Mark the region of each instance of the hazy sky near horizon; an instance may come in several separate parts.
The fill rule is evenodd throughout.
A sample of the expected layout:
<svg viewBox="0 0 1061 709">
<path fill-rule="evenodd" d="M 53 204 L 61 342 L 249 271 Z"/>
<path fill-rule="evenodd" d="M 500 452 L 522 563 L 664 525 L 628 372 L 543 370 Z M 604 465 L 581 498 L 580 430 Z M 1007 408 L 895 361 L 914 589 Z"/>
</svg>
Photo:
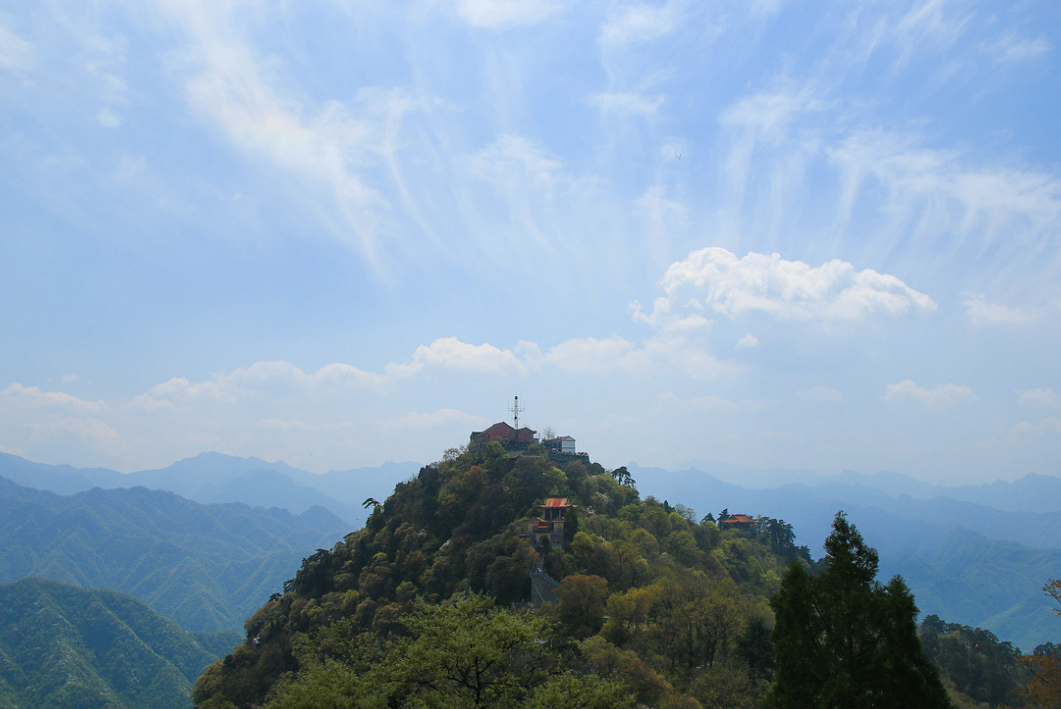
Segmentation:
<svg viewBox="0 0 1061 709">
<path fill-rule="evenodd" d="M 1061 6 L 1055 1 L 902 0 L 657 2 L 469 0 L 431 1 L 51 0 L 0 4 L 0 326 L 0 450 L 43 462 L 133 470 L 162 466 L 206 450 L 277 460 L 318 472 L 404 460 L 430 461 L 507 413 L 516 393 L 526 407 L 520 423 L 569 434 L 600 463 L 676 467 L 694 459 L 825 472 L 892 470 L 943 484 L 1061 473 L 1061 90 Z"/>
</svg>

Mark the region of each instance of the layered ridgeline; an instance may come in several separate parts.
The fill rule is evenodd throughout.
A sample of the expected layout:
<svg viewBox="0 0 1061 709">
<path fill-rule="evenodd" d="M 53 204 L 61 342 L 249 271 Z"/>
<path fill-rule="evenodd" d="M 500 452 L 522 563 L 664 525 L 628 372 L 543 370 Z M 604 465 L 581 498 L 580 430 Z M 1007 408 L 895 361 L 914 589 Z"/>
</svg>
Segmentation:
<svg viewBox="0 0 1061 709">
<path fill-rule="evenodd" d="M 608 472 L 593 462 L 552 463 L 545 451 L 509 452 L 494 442 L 454 452 L 397 487 L 392 495 L 376 506 L 365 526 L 333 547 L 306 558 L 296 575 L 246 622 L 246 638 L 227 658 L 212 665 L 196 683 L 194 697 L 199 709 L 425 706 L 514 707 L 762 707 L 775 677 L 772 604 L 791 561 L 815 572 L 807 549 L 794 547 L 792 527 L 781 520 L 731 515 L 715 520 L 681 505 L 640 497 L 626 468 Z M 1013 648 L 1001 644 L 1007 667 L 1017 665 Z M 1014 675 L 1000 691 L 1008 696 L 1021 678 Z"/>
<path fill-rule="evenodd" d="M 114 591 L 82 589 L 71 585 L 38 579 L 25 579 L 13 584 L 0 585 L 0 706 L 10 709 L 179 709 L 191 706 L 190 693 L 195 678 L 223 652 L 217 649 L 233 642 L 232 631 L 212 636 L 188 633 L 134 598 Z"/>
<path fill-rule="evenodd" d="M 643 494 L 676 500 L 703 512 L 728 508 L 754 511 L 763 516 L 784 519 L 794 527 L 799 543 L 818 545 L 828 533 L 833 512 L 844 508 L 858 521 L 861 533 L 882 555 L 881 576 L 901 574 L 915 594 L 922 612 L 971 626 L 984 627 L 1027 651 L 1047 641 L 1057 641 L 1051 608 L 1041 592 L 1042 580 L 1061 568 L 1061 477 L 1031 474 L 1011 482 L 955 487 L 933 486 L 896 473 L 821 475 L 797 470 L 757 470 L 708 461 L 699 461 L 672 471 L 628 465 Z M 396 483 L 415 475 L 420 465 L 397 463 L 317 475 L 280 463 L 208 452 L 160 469 L 123 474 L 110 470 L 47 465 L 0 453 L 0 475 L 21 485 L 68 495 L 95 487 L 118 488 L 139 486 L 169 491 L 201 503 L 241 502 L 253 507 L 280 507 L 297 514 L 321 505 L 348 523 L 347 530 L 361 527 L 368 515 L 361 502 L 370 496 L 383 499 Z"/>
<path fill-rule="evenodd" d="M 895 473 L 864 475 L 849 473 L 831 477 L 793 471 L 758 471 L 702 461 L 695 468 L 675 471 L 629 466 L 642 488 L 662 498 L 678 499 L 697 509 L 718 509 L 724 505 L 786 520 L 793 525 L 799 540 L 817 543 L 827 535 L 833 512 L 844 508 L 858 523 L 859 530 L 881 554 L 881 574 L 886 577 L 900 573 L 917 598 L 921 610 L 957 623 L 985 628 L 1028 652 L 1038 645 L 1061 640 L 1051 606 L 1041 590 L 1045 578 L 1056 577 L 1061 566 L 1061 478 L 1030 474 L 1019 480 L 978 486 L 944 487 L 928 485 Z"/>
<path fill-rule="evenodd" d="M 87 588 L 110 588 L 129 593 L 190 631 L 236 630 L 299 566 L 302 559 L 319 547 L 329 547 L 350 528 L 323 508 L 312 508 L 297 516 L 283 509 L 251 508 L 241 504 L 200 505 L 170 493 L 139 488 L 110 490 L 95 489 L 68 497 L 22 487 L 0 477 L 0 584 L 31 576 L 54 579 Z"/>
<path fill-rule="evenodd" d="M 141 487 L 172 492 L 202 504 L 238 502 L 254 507 L 281 507 L 298 515 L 316 506 L 327 509 L 354 528 L 362 525 L 367 515 L 359 502 L 370 496 L 385 496 L 394 484 L 415 474 L 420 466 L 413 463 L 385 463 L 381 466 L 315 474 L 278 462 L 207 452 L 175 463 L 162 469 L 124 473 L 102 468 L 77 468 L 66 465 L 49 465 L 33 462 L 10 454 L 0 453 L 0 475 L 20 485 L 63 495 L 71 495 L 98 487 L 106 489 Z"/>
</svg>

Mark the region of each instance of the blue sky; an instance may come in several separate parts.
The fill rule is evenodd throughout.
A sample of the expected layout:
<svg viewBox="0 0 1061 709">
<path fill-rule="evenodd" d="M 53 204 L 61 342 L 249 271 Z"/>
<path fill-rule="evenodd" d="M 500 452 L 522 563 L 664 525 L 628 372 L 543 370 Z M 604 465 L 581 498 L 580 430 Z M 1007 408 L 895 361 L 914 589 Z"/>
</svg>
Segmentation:
<svg viewBox="0 0 1061 709">
<path fill-rule="evenodd" d="M 234 0 L 50 1 L 0 4 L 0 326 L 0 449 L 43 462 L 139 470 L 211 450 L 275 460 L 320 472 L 402 460 L 432 461 L 475 431 L 504 418 L 515 393 L 526 406 L 521 422 L 570 434 L 601 463 L 676 467 L 694 459 L 825 472 L 893 470 L 943 484 L 1057 473 L 1061 450 L 1061 137 L 1058 80 L 1061 8 L 1056 2 L 897 1 L 539 2 L 506 0 L 258 2 Z"/>
</svg>

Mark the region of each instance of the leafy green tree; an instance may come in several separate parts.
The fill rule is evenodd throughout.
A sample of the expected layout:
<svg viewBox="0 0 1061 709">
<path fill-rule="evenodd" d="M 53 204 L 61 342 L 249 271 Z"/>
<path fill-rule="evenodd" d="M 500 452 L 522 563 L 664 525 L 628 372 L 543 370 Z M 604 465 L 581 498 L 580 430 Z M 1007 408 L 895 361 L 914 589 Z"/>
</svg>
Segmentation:
<svg viewBox="0 0 1061 709">
<path fill-rule="evenodd" d="M 784 520 L 762 517 L 757 520 L 760 533 L 768 542 L 774 551 L 781 554 L 790 552 L 794 549 L 795 533 L 792 525 L 784 522 Z"/>
<path fill-rule="evenodd" d="M 1033 674 L 1024 691 L 1024 696 L 1032 706 L 1045 708 L 1061 706 L 1061 648 L 1052 643 L 1047 643 L 1036 647 L 1033 654 L 1021 657 L 1020 662 Z M 1061 604 L 1061 579 L 1050 579 L 1042 590 L 1056 603 Z M 1061 606 L 1054 606 L 1054 611 L 1061 617 Z"/>
<path fill-rule="evenodd" d="M 801 563 L 794 561 L 786 572 L 780 589 L 771 602 L 777 619 L 773 633 L 777 669 L 775 683 L 768 698 L 768 705 L 779 709 L 800 708 L 930 709 L 952 707 L 936 668 L 926 659 L 916 632 L 917 609 L 911 593 L 898 575 L 885 586 L 877 582 L 878 553 L 867 544 L 841 511 L 834 518 L 832 534 L 826 539 L 822 573 L 812 577 Z"/>
<path fill-rule="evenodd" d="M 765 619 L 759 616 L 752 616 L 738 637 L 735 646 L 735 656 L 744 663 L 755 678 L 760 679 L 765 679 L 771 676 L 775 670 L 774 653 L 770 638 L 771 631 Z"/>
<path fill-rule="evenodd" d="M 741 621 L 741 603 L 736 586 L 730 581 L 710 583 L 702 574 L 694 574 L 665 585 L 656 602 L 654 616 L 657 646 L 661 654 L 671 660 L 672 667 L 690 670 L 699 667 L 710 667 L 728 654 L 731 641 L 739 629 Z"/>
<path fill-rule="evenodd" d="M 584 638 L 599 631 L 604 621 L 608 591 L 608 583 L 606 579 L 593 575 L 573 575 L 562 579 L 560 586 L 560 602 L 556 609 L 557 615 L 564 629 L 575 637 Z"/>
<path fill-rule="evenodd" d="M 602 635 L 616 646 L 622 647 L 647 621 L 651 607 L 662 591 L 662 587 L 654 585 L 641 588 L 635 588 L 623 593 L 613 593 L 607 600 L 608 619 L 602 629 Z"/>
<path fill-rule="evenodd" d="M 622 466 L 613 470 L 609 473 L 615 481 L 624 486 L 631 487 L 636 484 L 632 476 L 625 466 Z"/>
</svg>

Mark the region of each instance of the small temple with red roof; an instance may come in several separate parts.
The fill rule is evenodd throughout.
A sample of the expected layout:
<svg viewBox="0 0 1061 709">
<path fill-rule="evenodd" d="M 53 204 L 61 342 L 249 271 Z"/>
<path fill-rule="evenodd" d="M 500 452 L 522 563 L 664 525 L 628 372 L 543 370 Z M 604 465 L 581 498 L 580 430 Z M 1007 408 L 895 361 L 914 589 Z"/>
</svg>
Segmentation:
<svg viewBox="0 0 1061 709">
<path fill-rule="evenodd" d="M 578 507 L 565 497 L 547 497 L 545 502 L 539 505 L 541 515 L 528 521 L 528 535 L 533 546 L 539 547 L 546 541 L 552 546 L 562 546 L 564 539 L 564 528 L 569 512 Z"/>
</svg>

